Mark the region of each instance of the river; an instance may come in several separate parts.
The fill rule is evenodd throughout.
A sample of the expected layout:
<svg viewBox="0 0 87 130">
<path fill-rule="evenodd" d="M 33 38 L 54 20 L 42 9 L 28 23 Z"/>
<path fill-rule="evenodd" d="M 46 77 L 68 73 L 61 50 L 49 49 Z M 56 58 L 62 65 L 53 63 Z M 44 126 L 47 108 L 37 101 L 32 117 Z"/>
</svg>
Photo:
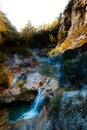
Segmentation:
<svg viewBox="0 0 87 130">
<path fill-rule="evenodd" d="M 9 114 L 9 122 L 12 123 L 16 122 L 20 120 L 32 118 L 38 115 L 43 105 L 45 97 L 40 95 L 42 94 L 40 93 L 43 93 L 43 90 L 41 89 L 39 89 L 36 97 L 32 103 L 27 103 L 23 102 L 17 103 L 12 103 L 8 105 L 3 106 L 2 104 L 0 107 L 1 107 L 0 109 L 6 109 Z M 42 74 L 52 78 L 52 77 L 59 78 L 61 76 L 60 69 L 61 62 L 58 60 L 59 61 L 55 60 L 54 59 L 56 58 L 52 58 L 42 57 L 38 55 L 38 51 L 36 49 L 34 52 L 33 50 L 34 56 L 34 57 L 38 62 L 37 71 Z"/>
</svg>

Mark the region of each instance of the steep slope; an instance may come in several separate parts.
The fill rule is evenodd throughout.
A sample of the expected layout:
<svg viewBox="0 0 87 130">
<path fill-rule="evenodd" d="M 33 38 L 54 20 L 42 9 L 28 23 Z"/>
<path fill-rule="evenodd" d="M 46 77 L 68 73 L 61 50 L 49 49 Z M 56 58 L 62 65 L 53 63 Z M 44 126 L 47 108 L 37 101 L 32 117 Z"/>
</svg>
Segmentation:
<svg viewBox="0 0 87 130">
<path fill-rule="evenodd" d="M 18 58 L 20 54 L 21 56 L 20 60 L 21 59 L 23 59 L 22 61 L 23 64 L 23 60 L 24 60 L 25 64 L 27 63 L 27 66 L 31 64 L 32 60 L 32 52 L 24 45 L 23 44 L 21 45 L 20 35 L 17 31 L 16 29 L 11 23 L 5 16 L 1 10 L 0 12 L 0 92 L 1 92 L 5 89 L 9 87 L 10 87 L 12 79 L 12 76 L 14 72 L 10 71 L 10 68 L 15 68 L 15 65 L 19 62 L 20 62 L 21 61 L 17 58 L 16 58 L 18 56 Z M 18 62 L 15 62 L 16 64 L 12 64 L 14 63 L 15 59 L 19 60 L 18 61 Z M 27 59 L 27 61 L 25 57 L 31 58 L 29 59 Z M 16 68 L 19 68 L 19 64 Z M 15 53 L 16 54 L 18 55 L 16 56 L 15 58 Z M 9 66 L 12 65 L 11 67 Z"/>
<path fill-rule="evenodd" d="M 87 4 L 86 0 L 70 0 L 64 11 L 63 16 L 61 20 L 60 25 L 59 33 L 62 32 L 67 32 L 67 36 L 65 40 L 60 44 L 59 45 L 60 41 L 58 41 L 58 44 L 55 49 L 52 50 L 49 54 L 49 55 L 54 54 L 61 52 L 64 52 L 65 50 L 70 49 L 76 48 L 83 45 L 83 44 L 87 43 Z"/>
<path fill-rule="evenodd" d="M 12 35 L 16 35 L 17 34 L 16 28 L 11 24 L 11 22 L 5 17 L 5 14 L 2 11 L 0 11 L 0 44 L 4 42 L 4 38 L 7 36 L 7 37 L 9 37 L 9 34 L 10 36 Z M 10 35 L 10 34 L 12 34 Z M 8 36 L 7 35 L 8 35 Z"/>
</svg>

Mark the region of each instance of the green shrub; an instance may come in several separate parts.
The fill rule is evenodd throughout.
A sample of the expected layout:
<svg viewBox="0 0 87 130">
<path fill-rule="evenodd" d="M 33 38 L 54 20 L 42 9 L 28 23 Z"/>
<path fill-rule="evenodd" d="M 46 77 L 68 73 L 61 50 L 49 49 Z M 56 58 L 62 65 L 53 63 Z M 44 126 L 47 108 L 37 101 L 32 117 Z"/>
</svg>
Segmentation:
<svg viewBox="0 0 87 130">
<path fill-rule="evenodd" d="M 49 112 L 49 114 L 54 113 L 58 112 L 60 109 L 60 105 L 62 94 L 64 90 L 62 89 L 61 88 L 58 92 L 58 96 L 57 94 L 56 97 L 54 97 L 50 99 L 51 98 L 46 98 L 45 105 L 50 106 L 50 108 L 48 108 Z M 50 116 L 51 115 L 49 115 L 49 116 Z"/>
<path fill-rule="evenodd" d="M 29 57 L 33 55 L 29 48 L 27 48 L 23 46 L 19 47 L 21 46 L 16 46 L 14 47 L 11 46 L 7 47 L 2 47 L 2 49 L 3 53 L 4 53 L 9 56 L 11 56 L 17 53 L 17 54 L 21 55 L 25 57 Z"/>
<path fill-rule="evenodd" d="M 8 57 L 4 54 L 0 52 L 0 64 L 6 62 L 7 58 Z"/>
<path fill-rule="evenodd" d="M 57 112 L 59 109 L 60 103 L 60 99 L 59 101 L 58 97 L 56 97 L 52 99 L 51 100 L 50 102 L 51 112 Z"/>
<path fill-rule="evenodd" d="M 14 51 L 14 53 L 19 53 L 17 54 L 21 55 L 25 57 L 29 57 L 33 55 L 31 51 L 27 48 L 23 48 L 25 47 L 21 48 L 16 48 Z"/>
<path fill-rule="evenodd" d="M 77 55 L 78 51 L 77 53 L 77 50 L 67 49 L 69 50 L 66 50 L 63 54 L 62 59 L 64 60 L 71 59 L 75 59 Z"/>
<path fill-rule="evenodd" d="M 71 60 L 66 60 L 62 63 L 61 70 L 63 74 L 64 74 L 66 78 L 72 85 L 75 84 L 79 84 L 79 81 L 80 83 L 83 77 L 83 73 L 82 75 L 83 71 L 82 73 L 82 68 L 80 64 L 79 63 L 79 62 Z"/>
</svg>

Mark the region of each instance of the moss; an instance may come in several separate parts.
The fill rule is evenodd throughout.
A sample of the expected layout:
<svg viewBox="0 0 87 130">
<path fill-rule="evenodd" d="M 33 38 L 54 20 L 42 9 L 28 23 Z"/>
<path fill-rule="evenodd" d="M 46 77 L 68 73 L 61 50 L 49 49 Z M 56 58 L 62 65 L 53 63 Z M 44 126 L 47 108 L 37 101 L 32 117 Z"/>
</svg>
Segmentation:
<svg viewBox="0 0 87 130">
<path fill-rule="evenodd" d="M 58 48 L 57 47 L 53 49 L 49 52 L 48 53 L 48 54 L 46 55 L 51 56 L 55 54 L 59 53 Z"/>
<path fill-rule="evenodd" d="M 6 70 L 0 69 L 0 86 L 2 86 L 6 88 L 10 86 L 10 78 L 9 74 Z"/>
<path fill-rule="evenodd" d="M 58 97 L 51 99 L 50 104 L 51 104 L 50 108 L 51 106 L 50 111 L 51 112 L 57 112 L 59 110 L 60 106 L 60 99 L 59 101 Z"/>
<path fill-rule="evenodd" d="M 84 99 L 82 95 L 78 94 L 77 97 L 78 100 L 82 101 Z"/>
<path fill-rule="evenodd" d="M 49 56 L 60 53 L 60 52 L 64 51 L 71 45 L 71 41 L 68 39 L 67 39 L 59 46 L 58 46 L 50 51 L 48 54 Z"/>
<path fill-rule="evenodd" d="M 49 112 L 49 117 L 51 114 L 52 113 L 57 113 L 60 109 L 60 105 L 62 94 L 64 91 L 64 89 L 60 88 L 62 89 L 58 90 L 58 95 L 57 96 L 50 99 L 51 98 L 46 98 L 45 105 L 50 106 L 50 108 L 48 108 Z"/>
<path fill-rule="evenodd" d="M 21 93 L 24 94 L 28 93 L 28 90 L 26 88 L 22 87 L 21 89 Z"/>
<path fill-rule="evenodd" d="M 66 39 L 67 40 L 62 41 L 62 44 L 57 46 L 55 47 L 57 48 L 52 49 L 48 54 L 49 56 L 60 53 L 60 52 L 64 52 L 66 50 L 71 47 L 76 48 L 81 47 L 79 46 L 83 46 L 82 45 L 87 43 L 87 36 L 86 38 L 87 34 L 87 25 L 84 25 L 80 27 L 73 30 L 71 34 L 66 38 L 67 32 L 66 32 L 64 36 Z M 61 39 L 63 35 L 60 31 L 60 33 L 59 36 L 58 36 L 61 42 L 61 40 L 64 40 L 62 39 Z M 83 36 L 85 37 L 82 37 Z"/>
<path fill-rule="evenodd" d="M 71 43 L 72 42 L 68 39 L 66 39 L 63 43 L 63 44 L 59 46 L 58 50 L 60 51 L 64 51 L 65 50 L 69 47 L 70 47 Z"/>
</svg>

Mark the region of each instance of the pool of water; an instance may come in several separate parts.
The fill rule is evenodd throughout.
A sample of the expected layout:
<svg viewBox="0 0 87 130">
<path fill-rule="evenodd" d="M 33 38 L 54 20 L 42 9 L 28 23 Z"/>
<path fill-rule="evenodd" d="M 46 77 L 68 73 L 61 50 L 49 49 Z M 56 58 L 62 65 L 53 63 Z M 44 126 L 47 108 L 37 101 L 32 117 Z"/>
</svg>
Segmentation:
<svg viewBox="0 0 87 130">
<path fill-rule="evenodd" d="M 8 112 L 9 118 L 9 122 L 14 122 L 24 113 L 28 111 L 29 111 L 31 104 L 23 102 L 17 102 L 15 103 L 11 103 L 6 105 L 0 104 L 0 110 L 1 112 L 3 108 L 4 110 L 5 111 L 6 110 Z M 5 108 L 6 109 L 4 109 L 4 108 Z"/>
</svg>

